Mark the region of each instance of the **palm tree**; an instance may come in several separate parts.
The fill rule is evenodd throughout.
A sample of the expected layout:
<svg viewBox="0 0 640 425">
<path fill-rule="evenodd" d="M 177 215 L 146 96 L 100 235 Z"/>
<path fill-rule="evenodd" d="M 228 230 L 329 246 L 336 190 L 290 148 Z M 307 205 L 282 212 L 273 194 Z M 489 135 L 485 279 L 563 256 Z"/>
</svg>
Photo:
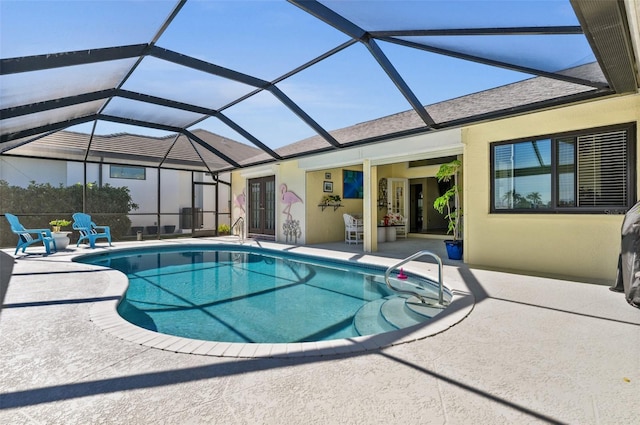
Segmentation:
<svg viewBox="0 0 640 425">
<path fill-rule="evenodd" d="M 532 192 L 527 195 L 526 194 L 526 199 L 528 199 L 533 205 L 537 206 L 541 204 L 542 202 L 542 198 L 540 193 L 538 192 Z"/>
<path fill-rule="evenodd" d="M 512 190 L 505 193 L 502 198 L 508 205 L 511 208 L 513 208 L 519 204 L 522 199 L 523 199 L 521 195 L 516 192 L 515 190 Z"/>
</svg>

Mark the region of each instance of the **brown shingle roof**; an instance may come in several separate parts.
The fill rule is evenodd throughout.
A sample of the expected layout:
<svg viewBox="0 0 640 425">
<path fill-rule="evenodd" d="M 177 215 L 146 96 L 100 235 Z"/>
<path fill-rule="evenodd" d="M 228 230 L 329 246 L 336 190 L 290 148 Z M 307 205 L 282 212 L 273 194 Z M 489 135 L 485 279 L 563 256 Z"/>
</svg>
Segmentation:
<svg viewBox="0 0 640 425">
<path fill-rule="evenodd" d="M 463 120 L 471 120 L 476 116 L 479 120 L 487 114 L 503 111 L 507 115 L 521 107 L 590 91 L 592 88 L 544 77 L 535 77 L 526 80 L 441 102 L 426 106 L 427 111 L 438 125 L 444 126 Z M 344 144 L 415 130 L 428 129 L 414 110 L 402 112 L 329 132 L 335 139 Z M 329 145 L 319 136 L 314 136 L 280 148 L 276 151 L 283 156 L 299 154 L 307 151 L 320 149 Z M 573 76 L 594 79 L 602 75 L 598 63 L 591 63 L 564 72 Z"/>
</svg>

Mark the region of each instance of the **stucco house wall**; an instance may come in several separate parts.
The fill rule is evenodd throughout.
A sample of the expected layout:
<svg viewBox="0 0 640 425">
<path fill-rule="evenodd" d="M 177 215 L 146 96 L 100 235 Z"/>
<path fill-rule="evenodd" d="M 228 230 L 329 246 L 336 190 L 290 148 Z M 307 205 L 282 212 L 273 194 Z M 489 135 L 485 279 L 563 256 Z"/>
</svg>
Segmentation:
<svg viewBox="0 0 640 425">
<path fill-rule="evenodd" d="M 585 214 L 490 214 L 490 143 L 631 122 L 640 122 L 640 95 L 636 95 L 610 98 L 469 126 L 463 130 L 465 183 L 463 192 L 465 217 L 464 238 L 466 263 L 487 267 L 527 271 L 538 274 L 564 275 L 596 281 L 612 283 L 615 279 L 620 243 L 620 231 L 623 215 Z M 636 139 L 636 152 L 640 143 Z"/>
<path fill-rule="evenodd" d="M 299 220 L 302 234 L 297 240 L 297 244 L 312 244 L 344 240 L 344 213 L 365 215 L 368 208 L 372 216 L 370 224 L 372 230 L 366 233 L 373 234 L 376 230 L 376 225 L 387 210 L 377 208 L 378 194 L 378 180 L 384 177 L 415 178 L 434 176 L 439 166 L 416 167 L 412 168 L 408 167 L 408 161 L 441 157 L 463 153 L 460 128 L 444 131 L 410 136 L 376 144 L 283 161 L 273 164 L 250 167 L 232 172 L 232 222 L 243 216 L 248 221 L 246 208 L 249 195 L 247 185 L 249 179 L 274 175 L 278 193 L 276 199 L 276 241 L 287 242 L 282 227 L 286 217 L 282 212 L 286 205 L 281 198 L 280 189 L 283 184 L 302 199 L 304 203 L 297 203 L 292 206 L 291 213 L 294 220 Z M 364 199 L 344 199 L 343 186 L 343 170 L 354 170 L 363 171 L 373 181 L 365 182 Z M 323 189 L 325 181 L 331 181 L 334 185 L 332 194 L 342 196 L 342 206 L 336 209 L 318 207 L 325 193 Z M 238 201 L 241 197 L 245 199 L 244 212 Z M 331 174 L 331 179 L 325 179 L 326 172 Z M 367 182 L 371 188 L 367 192 Z M 375 244 L 371 250 L 377 249 Z"/>
<path fill-rule="evenodd" d="M 394 140 L 375 145 L 281 162 L 277 165 L 250 168 L 234 172 L 232 178 L 234 195 L 246 189 L 247 177 L 275 174 L 278 189 L 284 183 L 305 201 L 302 214 L 298 203 L 291 209 L 296 219 L 301 221 L 302 234 L 297 243 L 319 243 L 342 240 L 344 227 L 342 216 L 344 212 L 367 215 L 367 209 L 371 212 L 370 234 L 374 233 L 376 221 L 384 214 L 384 209 L 377 208 L 377 180 L 387 177 L 414 179 L 435 176 L 438 165 L 408 168 L 408 161 L 463 153 L 463 193 L 465 262 L 477 266 L 583 279 L 609 284 L 615 276 L 620 243 L 620 231 L 623 215 L 589 214 L 490 214 L 490 143 L 640 121 L 640 95 L 636 94 L 587 102 L 469 126 L 454 131 L 460 133 L 460 140 L 452 133 L 434 133 Z M 343 200 L 343 206 L 336 210 L 317 207 L 324 194 L 322 190 L 326 172 L 330 174 L 335 194 L 342 196 L 342 173 L 344 169 L 362 170 L 373 178 L 363 200 Z M 278 196 L 276 240 L 284 242 L 281 212 L 285 206 Z M 377 250 L 377 244 L 374 240 L 370 248 Z M 640 142 L 636 139 L 636 150 L 640 150 Z"/>
<path fill-rule="evenodd" d="M 363 215 L 363 199 L 345 199 L 343 188 L 343 170 L 362 171 L 362 166 L 349 166 L 342 168 L 333 168 L 317 171 L 310 171 L 306 173 L 307 185 L 306 189 L 309 196 L 309 201 L 307 207 L 307 216 L 309 225 L 307 229 L 307 240 L 311 243 L 320 243 L 345 240 L 343 214 L 358 215 Z M 342 198 L 340 207 L 334 208 L 330 206 L 325 208 L 320 207 L 322 197 L 327 194 L 338 195 Z M 323 192 L 324 181 L 329 181 L 333 183 L 333 192 Z M 325 179 L 326 173 L 331 173 L 331 179 Z"/>
<path fill-rule="evenodd" d="M 305 191 L 305 183 L 306 179 L 304 170 L 299 169 L 295 160 L 277 163 L 237 170 L 231 173 L 232 223 L 240 217 L 245 218 L 245 229 L 248 229 L 248 208 L 250 195 L 248 185 L 249 180 L 260 177 L 275 176 L 276 199 L 275 212 L 276 229 L 275 237 L 277 241 L 285 242 L 283 226 L 287 216 L 283 211 L 287 207 L 282 198 L 283 184 L 286 191 L 292 192 L 303 201 L 291 205 L 290 212 L 292 219 L 298 221 L 302 233 L 297 239 L 298 244 L 305 243 L 306 216 L 305 211 L 308 197 Z"/>
<path fill-rule="evenodd" d="M 27 187 L 33 181 L 39 184 L 49 183 L 54 187 L 67 184 L 67 167 L 65 162 L 42 159 L 0 156 L 0 180 L 6 180 L 11 186 Z"/>
</svg>

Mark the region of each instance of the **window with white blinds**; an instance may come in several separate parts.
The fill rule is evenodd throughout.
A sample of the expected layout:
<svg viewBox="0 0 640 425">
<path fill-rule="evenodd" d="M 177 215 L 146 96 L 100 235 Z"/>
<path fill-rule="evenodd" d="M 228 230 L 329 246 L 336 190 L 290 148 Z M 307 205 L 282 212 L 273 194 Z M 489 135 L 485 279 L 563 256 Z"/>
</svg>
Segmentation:
<svg viewBox="0 0 640 425">
<path fill-rule="evenodd" d="M 566 212 L 623 213 L 635 203 L 635 126 L 629 125 L 589 130 L 578 133 L 543 137 L 523 141 L 494 143 L 491 147 L 491 198 L 491 212 Z"/>
<path fill-rule="evenodd" d="M 628 205 L 627 172 L 627 131 L 613 131 L 577 137 L 578 164 L 577 169 L 578 199 L 578 206 L 591 207 L 619 207 Z"/>
</svg>

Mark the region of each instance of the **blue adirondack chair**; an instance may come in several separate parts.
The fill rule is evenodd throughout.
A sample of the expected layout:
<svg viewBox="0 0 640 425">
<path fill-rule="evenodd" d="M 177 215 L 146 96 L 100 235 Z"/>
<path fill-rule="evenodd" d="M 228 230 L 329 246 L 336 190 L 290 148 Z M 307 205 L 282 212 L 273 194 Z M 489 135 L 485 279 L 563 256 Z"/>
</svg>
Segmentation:
<svg viewBox="0 0 640 425">
<path fill-rule="evenodd" d="M 12 214 L 6 213 L 4 214 L 10 224 L 12 232 L 18 235 L 18 243 L 14 255 L 16 255 L 21 248 L 23 253 L 24 253 L 27 247 L 36 243 L 42 242 L 45 248 L 47 254 L 51 254 L 51 245 L 53 245 L 53 250 L 57 251 L 55 240 L 52 236 L 50 229 L 47 228 L 43 229 L 26 229 L 19 221 L 18 217 Z"/>
<path fill-rule="evenodd" d="M 80 232 L 80 238 L 78 239 L 77 246 L 84 240 L 88 240 L 90 247 L 95 249 L 95 243 L 96 239 L 103 238 L 107 239 L 110 247 L 111 243 L 110 226 L 97 226 L 92 220 L 90 215 L 83 213 L 74 213 L 72 217 L 74 221 L 72 228 Z"/>
</svg>

